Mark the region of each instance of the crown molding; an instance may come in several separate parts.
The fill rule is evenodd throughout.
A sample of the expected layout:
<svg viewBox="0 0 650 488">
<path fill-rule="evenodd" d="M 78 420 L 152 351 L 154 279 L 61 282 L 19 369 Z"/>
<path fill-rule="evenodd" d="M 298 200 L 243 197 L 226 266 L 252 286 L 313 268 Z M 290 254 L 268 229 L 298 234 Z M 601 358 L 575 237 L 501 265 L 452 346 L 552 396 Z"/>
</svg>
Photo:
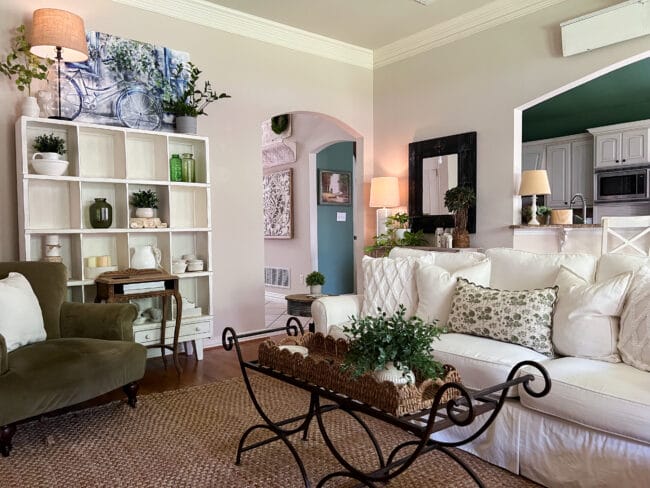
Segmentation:
<svg viewBox="0 0 650 488">
<path fill-rule="evenodd" d="M 304 52 L 368 69 L 373 69 L 373 50 L 340 41 L 290 26 L 252 15 L 212 3 L 205 0 L 112 0 L 114 2 L 157 13 L 174 18 L 210 27 L 234 34 L 281 46 L 292 50 Z"/>
<path fill-rule="evenodd" d="M 419 32 L 374 50 L 374 69 L 379 68 L 419 54 L 477 33 L 560 3 L 567 0 L 496 0 L 483 6 Z"/>
</svg>

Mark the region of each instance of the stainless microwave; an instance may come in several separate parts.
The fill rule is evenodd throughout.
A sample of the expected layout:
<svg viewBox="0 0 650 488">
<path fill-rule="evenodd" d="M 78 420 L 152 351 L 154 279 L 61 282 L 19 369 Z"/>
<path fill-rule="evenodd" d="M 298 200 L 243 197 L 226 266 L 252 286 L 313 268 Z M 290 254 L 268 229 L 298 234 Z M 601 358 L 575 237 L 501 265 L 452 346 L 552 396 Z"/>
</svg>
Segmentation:
<svg viewBox="0 0 650 488">
<path fill-rule="evenodd" d="M 650 175 L 650 168 L 646 167 L 642 168 L 607 170 L 595 173 L 595 199 L 597 203 L 636 201 L 650 201 L 650 189 L 649 185 Z"/>
</svg>

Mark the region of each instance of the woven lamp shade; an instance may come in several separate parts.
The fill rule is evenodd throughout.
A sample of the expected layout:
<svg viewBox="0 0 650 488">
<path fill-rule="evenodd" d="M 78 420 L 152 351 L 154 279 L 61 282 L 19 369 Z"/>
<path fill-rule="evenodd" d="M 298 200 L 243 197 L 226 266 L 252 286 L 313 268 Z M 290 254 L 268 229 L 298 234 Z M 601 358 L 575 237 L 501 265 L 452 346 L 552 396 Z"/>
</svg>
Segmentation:
<svg viewBox="0 0 650 488">
<path fill-rule="evenodd" d="M 371 179 L 370 198 L 369 207 L 396 207 L 400 205 L 399 198 L 399 185 L 397 177 L 376 177 Z"/>
<path fill-rule="evenodd" d="M 84 23 L 82 18 L 70 12 L 57 9 L 44 8 L 34 11 L 33 16 L 32 34 L 30 42 L 32 46 L 30 50 L 33 54 L 42 58 L 56 58 L 56 47 L 62 47 L 62 58 L 69 62 L 81 62 L 88 59 L 88 53 Z"/>
<path fill-rule="evenodd" d="M 523 196 L 536 195 L 547 195 L 551 193 L 548 177 L 546 170 L 526 170 L 528 171 L 523 171 L 521 181 L 520 189 L 518 194 Z"/>
</svg>

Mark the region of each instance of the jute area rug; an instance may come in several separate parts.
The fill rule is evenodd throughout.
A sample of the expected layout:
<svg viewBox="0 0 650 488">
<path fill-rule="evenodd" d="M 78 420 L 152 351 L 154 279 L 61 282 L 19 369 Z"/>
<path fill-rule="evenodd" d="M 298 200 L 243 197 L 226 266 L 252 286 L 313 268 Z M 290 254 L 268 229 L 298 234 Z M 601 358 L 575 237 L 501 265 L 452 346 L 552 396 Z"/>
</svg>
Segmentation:
<svg viewBox="0 0 650 488">
<path fill-rule="evenodd" d="M 119 402 L 31 422 L 20 426 L 14 440 L 14 450 L 9 458 L 0 458 L 0 487 L 223 487 L 304 487 L 295 462 L 281 441 L 244 453 L 241 466 L 234 466 L 235 453 L 240 436 L 246 428 L 261 421 L 251 402 L 241 379 L 231 379 L 211 384 L 141 397 L 135 410 Z M 407 471 L 388 485 L 392 487 L 476 487 L 471 479 L 452 461 L 443 454 L 433 452 L 423 456 Z M 304 413 L 308 403 L 307 393 L 259 374 L 251 378 L 259 398 L 269 413 L 277 419 Z M 355 422 L 340 412 L 327 413 L 329 431 L 337 444 L 360 467 L 373 467 L 374 458 L 368 440 Z M 313 485 L 326 474 L 340 468 L 313 424 L 306 442 L 295 435 L 292 440 L 303 460 Z M 537 485 L 460 451 L 455 451 L 471 465 L 489 487 L 531 487 Z M 371 419 L 370 424 L 384 447 L 409 437 L 397 429 Z M 326 486 L 354 486 L 351 480 L 337 479 Z M 260 430 L 256 440 L 268 435 Z"/>
</svg>

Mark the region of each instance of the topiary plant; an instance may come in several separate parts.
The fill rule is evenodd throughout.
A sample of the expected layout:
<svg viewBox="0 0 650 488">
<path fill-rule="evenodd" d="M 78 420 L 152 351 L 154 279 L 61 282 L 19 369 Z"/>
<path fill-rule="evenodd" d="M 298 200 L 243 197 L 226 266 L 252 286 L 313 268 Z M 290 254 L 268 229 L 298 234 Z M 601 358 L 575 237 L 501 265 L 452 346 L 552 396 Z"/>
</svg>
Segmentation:
<svg viewBox="0 0 650 488">
<path fill-rule="evenodd" d="M 46 152 L 57 153 L 61 155 L 66 154 L 65 144 L 65 140 L 59 137 L 55 136 L 53 132 L 50 135 L 44 134 L 38 136 L 34 138 L 33 148 L 38 152 Z"/>
<path fill-rule="evenodd" d="M 143 190 L 138 192 L 133 193 L 131 200 L 131 204 L 136 208 L 148 208 L 157 209 L 158 207 L 159 200 L 156 193 L 151 190 Z"/>
<path fill-rule="evenodd" d="M 325 284 L 325 278 L 323 274 L 317 271 L 313 271 L 306 276 L 305 281 L 305 282 L 307 286 L 314 286 L 321 285 L 321 286 Z"/>
<path fill-rule="evenodd" d="M 467 231 L 468 217 L 468 210 L 476 201 L 475 189 L 465 186 L 459 186 L 450 189 L 445 193 L 444 202 L 448 210 L 454 214 L 455 225 L 454 238 L 460 241 L 467 241 L 456 247 L 467 247 L 469 243 L 469 236 Z"/>
</svg>

